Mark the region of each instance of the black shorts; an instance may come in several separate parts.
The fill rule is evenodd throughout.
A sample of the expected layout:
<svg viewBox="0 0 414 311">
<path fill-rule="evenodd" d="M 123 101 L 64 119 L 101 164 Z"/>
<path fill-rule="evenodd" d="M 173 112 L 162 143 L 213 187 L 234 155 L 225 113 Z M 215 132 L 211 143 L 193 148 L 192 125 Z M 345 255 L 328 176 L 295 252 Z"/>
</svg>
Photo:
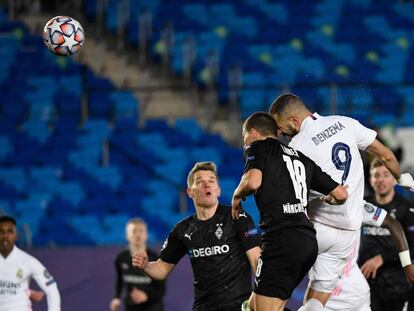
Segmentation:
<svg viewBox="0 0 414 311">
<path fill-rule="evenodd" d="M 250 292 L 247 294 L 237 298 L 230 302 L 224 302 L 223 299 L 214 301 L 210 299 L 208 303 L 208 305 L 205 305 L 193 306 L 192 311 L 240 311 L 242 305 L 244 301 L 249 299 L 249 298 L 251 294 Z"/>
<path fill-rule="evenodd" d="M 299 284 L 315 262 L 318 254 L 318 247 L 315 232 L 307 228 L 297 228 L 295 227 L 273 232 L 264 236 L 262 246 L 263 250 L 257 268 L 254 288 L 254 292 L 260 295 L 277 298 L 284 300 L 289 299 L 293 291 Z"/>
<path fill-rule="evenodd" d="M 223 306 L 219 306 L 204 308 L 195 308 L 193 307 L 192 311 L 240 311 L 243 302 L 241 301 L 242 302 L 237 302 L 233 303 Z M 248 297 L 244 300 L 246 300 L 250 297 Z"/>
</svg>

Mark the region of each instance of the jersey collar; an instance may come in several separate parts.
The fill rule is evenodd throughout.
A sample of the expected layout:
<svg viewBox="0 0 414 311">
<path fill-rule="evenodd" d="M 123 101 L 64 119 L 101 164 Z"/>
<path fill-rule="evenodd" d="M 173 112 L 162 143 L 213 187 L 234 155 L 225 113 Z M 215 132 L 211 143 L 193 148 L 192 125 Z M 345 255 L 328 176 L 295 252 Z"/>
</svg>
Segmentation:
<svg viewBox="0 0 414 311">
<path fill-rule="evenodd" d="M 17 252 L 18 252 L 17 247 L 18 246 L 14 245 L 12 250 L 9 255 L 5 258 L 4 257 L 0 255 L 0 258 L 3 258 L 5 260 L 9 260 L 13 258 Z"/>
<path fill-rule="evenodd" d="M 319 114 L 315 112 L 304 119 L 301 125 L 300 130 L 301 131 L 305 129 L 306 127 L 311 126 L 312 122 L 320 118 L 320 116 Z"/>
</svg>

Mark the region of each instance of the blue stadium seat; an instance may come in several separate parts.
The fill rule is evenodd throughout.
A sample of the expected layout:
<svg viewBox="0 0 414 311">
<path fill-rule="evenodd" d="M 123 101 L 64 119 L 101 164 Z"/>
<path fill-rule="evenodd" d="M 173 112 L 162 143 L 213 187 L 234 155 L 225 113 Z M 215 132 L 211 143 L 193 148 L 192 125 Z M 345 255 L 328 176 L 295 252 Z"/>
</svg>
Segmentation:
<svg viewBox="0 0 414 311">
<path fill-rule="evenodd" d="M 231 148 L 219 135 L 207 133 L 196 119 L 179 119 L 171 126 L 165 119 L 146 120 L 145 125 L 139 124 L 140 104 L 131 92 L 117 89 L 111 81 L 94 73 L 91 69 L 71 58 L 57 58 L 44 47 L 40 36 L 31 36 L 22 22 L 8 21 L 6 13 L 0 9 L 0 92 L 0 212 L 10 213 L 32 230 L 35 244 L 87 245 L 124 243 L 124 223 L 132 216 L 140 216 L 150 223 L 151 239 L 162 240 L 174 224 L 189 214 L 178 212 L 180 192 L 185 185 L 188 171 L 196 161 L 209 160 L 218 164 L 223 192 L 222 200 L 227 202 L 243 169 L 241 148 Z M 125 27 L 127 42 L 136 46 L 140 29 L 139 16 L 145 11 L 151 14 L 152 37 L 148 42 L 148 49 L 154 62 L 160 61 L 165 25 L 172 25 L 174 42 L 170 54 L 172 73 L 183 74 L 186 64 L 183 60 L 190 39 L 194 44 L 191 73 L 195 84 L 203 88 L 211 82 L 216 88 L 220 104 L 227 104 L 230 97 L 229 75 L 234 68 L 238 69 L 241 88 L 237 93 L 239 109 L 243 119 L 258 110 L 266 110 L 277 95 L 288 90 L 300 95 L 313 110 L 326 114 L 334 110 L 382 125 L 390 122 L 404 126 L 414 126 L 414 91 L 410 85 L 414 80 L 414 64 L 411 46 L 414 6 L 408 3 L 376 2 L 369 0 L 333 1 L 323 0 L 313 3 L 305 1 L 212 1 L 109 0 L 104 23 L 115 34 L 119 26 Z M 99 13 L 96 0 L 86 0 L 82 4 L 87 17 L 96 22 Z M 245 205 L 255 214 L 254 202 L 249 199 Z M 217 75 L 211 75 L 208 65 L 217 66 Z M 335 107 L 330 107 L 331 96 L 336 96 Z M 130 14 L 122 7 L 129 3 Z M 189 211 L 194 210 L 190 199 Z"/>
</svg>

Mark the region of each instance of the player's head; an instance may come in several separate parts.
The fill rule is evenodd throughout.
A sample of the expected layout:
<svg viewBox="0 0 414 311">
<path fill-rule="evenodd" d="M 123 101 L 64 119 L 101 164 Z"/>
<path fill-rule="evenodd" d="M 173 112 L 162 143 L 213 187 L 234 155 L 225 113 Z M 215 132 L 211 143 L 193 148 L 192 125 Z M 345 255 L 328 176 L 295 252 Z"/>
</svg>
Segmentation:
<svg viewBox="0 0 414 311">
<path fill-rule="evenodd" d="M 299 131 L 301 125 L 303 121 L 310 113 L 301 98 L 291 93 L 287 93 L 279 96 L 274 101 L 268 111 L 277 122 L 279 130 L 284 134 L 292 137 L 296 135 Z"/>
<path fill-rule="evenodd" d="M 2 215 L 4 216 L 0 216 L 0 252 L 3 256 L 7 256 L 11 251 L 13 249 L 14 245 L 18 238 L 16 225 L 16 221 L 13 217 Z"/>
<path fill-rule="evenodd" d="M 147 226 L 144 220 L 140 218 L 131 218 L 127 223 L 125 228 L 126 232 L 126 237 L 130 245 L 134 247 L 140 247 L 145 246 L 148 237 Z"/>
<path fill-rule="evenodd" d="M 390 193 L 394 193 L 395 180 L 393 176 L 382 161 L 378 159 L 374 159 L 370 165 L 370 184 L 374 190 L 377 195 L 384 197 L 390 194 Z"/>
<path fill-rule="evenodd" d="M 271 115 L 265 112 L 256 112 L 247 118 L 243 125 L 243 133 L 244 145 L 245 147 L 249 145 L 254 141 L 264 139 L 268 137 L 277 137 L 277 122 L 273 119 Z"/>
<path fill-rule="evenodd" d="M 191 170 L 188 175 L 187 182 L 187 193 L 190 198 L 192 198 L 196 207 L 210 208 L 218 206 L 218 199 L 221 193 L 219 185 L 217 169 L 216 165 L 212 162 L 197 162 Z"/>
</svg>

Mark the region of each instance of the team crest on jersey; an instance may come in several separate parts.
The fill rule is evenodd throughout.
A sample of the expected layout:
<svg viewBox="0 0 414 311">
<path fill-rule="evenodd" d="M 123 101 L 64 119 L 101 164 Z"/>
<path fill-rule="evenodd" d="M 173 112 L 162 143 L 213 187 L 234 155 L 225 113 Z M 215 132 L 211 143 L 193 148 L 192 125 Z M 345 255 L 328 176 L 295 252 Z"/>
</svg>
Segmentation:
<svg viewBox="0 0 414 311">
<path fill-rule="evenodd" d="M 364 205 L 364 209 L 365 209 L 367 213 L 373 213 L 375 208 L 374 207 L 373 205 L 369 203 L 365 203 Z"/>
<path fill-rule="evenodd" d="M 23 279 L 23 273 L 22 269 L 18 269 L 16 273 L 16 277 L 19 279 Z"/>
<path fill-rule="evenodd" d="M 223 229 L 220 227 L 224 224 L 220 223 L 217 223 L 219 224 L 216 224 L 217 228 L 215 232 L 216 237 L 219 239 L 221 239 L 221 238 L 223 234 Z"/>
<path fill-rule="evenodd" d="M 121 263 L 121 268 L 124 270 L 128 270 L 129 268 L 128 264 L 126 263 Z"/>
<path fill-rule="evenodd" d="M 51 278 L 51 276 L 48 270 L 46 268 L 43 273 L 44 277 L 47 279 Z"/>
</svg>

